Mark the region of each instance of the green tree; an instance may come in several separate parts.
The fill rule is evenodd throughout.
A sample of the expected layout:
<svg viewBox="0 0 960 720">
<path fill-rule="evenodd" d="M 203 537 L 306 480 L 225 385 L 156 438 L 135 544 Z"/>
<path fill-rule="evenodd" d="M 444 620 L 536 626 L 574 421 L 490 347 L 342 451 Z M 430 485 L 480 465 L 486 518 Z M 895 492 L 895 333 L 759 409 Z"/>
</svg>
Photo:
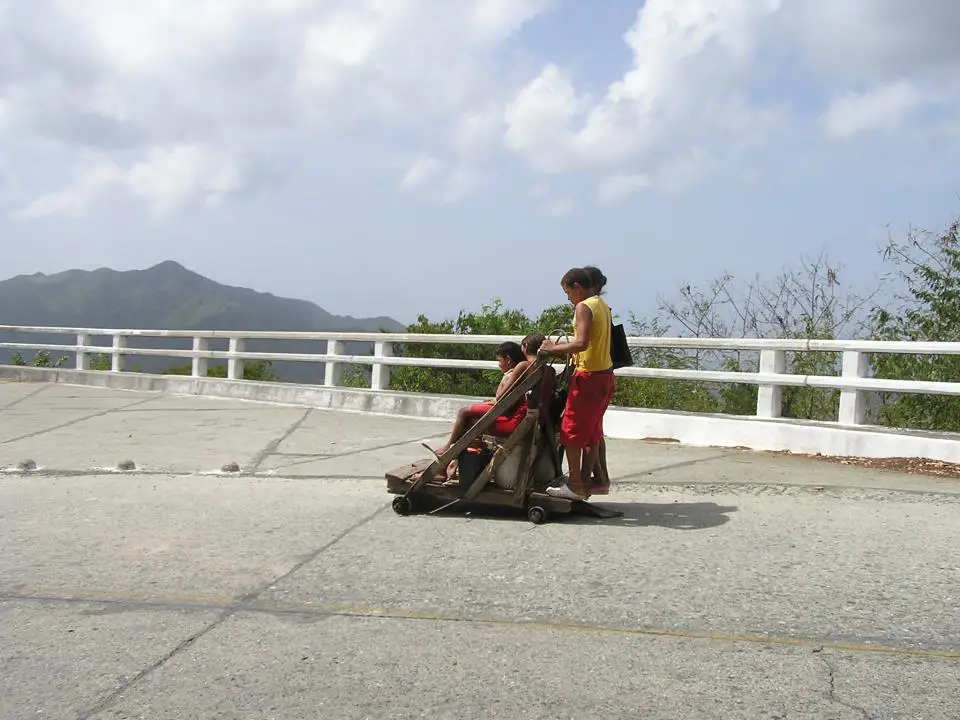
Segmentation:
<svg viewBox="0 0 960 720">
<path fill-rule="evenodd" d="M 279 376 L 272 369 L 272 363 L 269 359 L 244 362 L 243 380 L 266 382 L 275 382 L 279 380 Z M 208 367 L 207 378 L 227 378 L 228 367 L 225 363 Z M 192 363 L 169 368 L 162 373 L 168 375 L 192 375 Z"/>
<path fill-rule="evenodd" d="M 550 334 L 558 332 L 572 333 L 573 306 L 566 304 L 548 307 L 535 318 L 531 318 L 518 309 L 506 309 L 498 298 L 475 312 L 461 311 L 456 320 L 432 321 L 423 315 L 406 329 L 408 333 L 423 334 L 494 335 L 521 336 L 535 332 Z M 675 380 L 619 378 L 614 403 L 623 406 L 700 411 L 715 411 L 718 405 L 703 383 Z M 391 377 L 391 390 L 486 397 L 493 394 L 500 379 L 500 372 L 494 371 L 407 367 L 394 367 Z M 395 354 L 406 357 L 491 360 L 493 348 L 489 345 L 471 344 L 409 343 L 394 348 Z M 634 350 L 635 365 L 648 367 L 693 369 L 693 362 L 678 351 L 660 348 L 641 348 Z M 634 335 L 662 336 L 666 328 L 657 321 L 638 320 L 632 313 L 627 321 Z M 369 387 L 368 374 L 359 368 L 351 368 L 345 372 L 344 385 L 351 387 Z"/>
<path fill-rule="evenodd" d="M 615 392 L 612 403 L 621 407 L 642 407 L 654 409 L 691 411 L 698 412 L 716 412 L 719 405 L 705 383 L 693 381 L 653 378 L 622 378 L 617 379 Z M 696 369 L 696 360 L 679 350 L 659 347 L 633 348 L 634 365 L 638 367 L 687 370 Z M 657 317 L 652 320 L 639 319 L 631 313 L 628 322 L 631 335 L 645 337 L 663 337 L 668 329 Z"/>
<path fill-rule="evenodd" d="M 362 366 L 350 365 L 344 368 L 341 385 L 344 387 L 361 389 L 370 388 L 371 384 L 370 373 L 369 369 Z"/>
<path fill-rule="evenodd" d="M 896 276 L 904 282 L 905 291 L 897 294 L 891 308 L 879 307 L 873 309 L 874 337 L 879 340 L 924 341 L 960 341 L 960 219 L 956 219 L 941 233 L 911 230 L 903 243 L 890 239 L 883 251 L 883 259 L 894 264 Z M 946 431 L 960 431 L 960 398 L 947 396 L 908 394 L 881 394 L 880 422 L 891 426 Z M 899 355 L 878 353 L 870 356 L 874 376 L 881 378 L 947 382 L 960 382 L 960 357 L 947 355 Z"/>
<path fill-rule="evenodd" d="M 814 259 L 802 257 L 799 264 L 785 269 L 771 280 L 754 279 L 740 286 L 735 285 L 733 276 L 726 272 L 702 289 L 687 284 L 681 287 L 678 299 L 660 299 L 660 309 L 669 325 L 678 327 L 680 335 L 705 338 L 828 339 L 865 336 L 869 322 L 869 303 L 881 292 L 879 287 L 871 292 L 855 292 L 844 289 L 840 282 L 840 266 L 834 264 L 822 253 Z M 836 420 L 840 391 L 806 387 L 783 387 L 781 413 L 783 417 L 823 420 Z M 759 369 L 759 353 L 755 351 L 701 350 L 690 353 L 695 369 L 755 372 Z M 840 373 L 841 353 L 813 352 L 787 352 L 785 372 L 790 374 L 833 376 Z M 748 384 L 722 384 L 711 392 L 717 397 L 720 411 L 729 414 L 754 414 L 758 388 Z"/>
<path fill-rule="evenodd" d="M 109 371 L 112 367 L 112 358 L 104 353 L 97 353 L 89 356 L 89 368 L 93 371 Z"/>
<path fill-rule="evenodd" d="M 59 357 L 54 361 L 49 352 L 42 350 L 36 352 L 32 360 L 28 363 L 24 358 L 20 352 L 14 352 L 11 356 L 11 363 L 15 366 L 30 366 L 40 368 L 62 368 L 68 359 L 68 356 L 64 355 Z"/>
<path fill-rule="evenodd" d="M 479 312 L 460 311 L 456 320 L 432 321 L 423 314 L 405 330 L 412 334 L 495 335 L 522 336 L 535 332 L 547 334 L 557 330 L 571 331 L 574 307 L 567 305 L 550 306 L 533 319 L 516 309 L 505 309 L 500 299 L 495 299 L 489 304 L 483 305 Z M 394 367 L 391 373 L 390 389 L 401 391 L 491 397 L 501 379 L 497 370 L 469 370 L 446 368 Z M 480 344 L 406 343 L 394 345 L 394 354 L 402 357 L 478 360 L 493 361 L 493 347 Z M 354 368 L 345 379 L 345 383 L 355 387 L 368 385 L 366 374 Z"/>
</svg>

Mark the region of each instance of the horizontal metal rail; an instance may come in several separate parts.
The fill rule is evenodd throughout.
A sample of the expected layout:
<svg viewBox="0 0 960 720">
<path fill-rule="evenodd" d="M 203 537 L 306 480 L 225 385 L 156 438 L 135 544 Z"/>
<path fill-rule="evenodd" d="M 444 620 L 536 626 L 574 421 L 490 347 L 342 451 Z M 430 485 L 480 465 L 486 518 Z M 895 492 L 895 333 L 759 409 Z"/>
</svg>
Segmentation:
<svg viewBox="0 0 960 720">
<path fill-rule="evenodd" d="M 227 378 L 239 381 L 244 377 L 244 362 L 255 361 L 323 363 L 325 385 L 340 386 L 344 365 L 370 366 L 372 390 L 389 390 L 391 368 L 412 367 L 471 370 L 497 370 L 496 361 L 400 356 L 393 353 L 397 344 L 476 345 L 494 346 L 508 340 L 520 341 L 520 336 L 387 333 L 223 331 L 82 328 L 0 325 L 0 333 L 8 334 L 73 336 L 74 343 L 1 342 L 0 348 L 23 353 L 40 350 L 74 356 L 76 369 L 89 370 L 91 356 L 110 356 L 110 371 L 123 372 L 127 356 L 167 357 L 191 360 L 193 376 L 206 377 L 209 361 L 227 361 Z M 960 342 L 941 342 L 728 338 L 628 337 L 628 343 L 634 350 L 649 349 L 714 351 L 750 351 L 759 352 L 759 372 L 748 372 L 642 367 L 628 367 L 615 371 L 622 378 L 672 380 L 758 386 L 757 417 L 779 417 L 782 387 L 811 387 L 840 391 L 839 423 L 858 426 L 864 422 L 864 393 L 873 392 L 960 395 L 960 383 L 871 378 L 866 376 L 867 356 L 876 353 L 923 355 L 960 355 Z M 785 372 L 785 354 L 789 352 L 816 352 L 839 353 L 842 371 L 840 375 L 800 375 Z M 247 341 L 322 341 L 326 343 L 326 353 L 246 351 Z M 130 345 L 138 338 L 169 339 L 190 339 L 192 348 L 149 348 Z M 347 342 L 371 342 L 374 353 L 367 355 L 347 354 L 344 350 Z M 110 337 L 112 344 L 103 346 L 92 344 L 93 337 Z M 228 350 L 210 350 L 210 342 L 227 341 Z"/>
</svg>

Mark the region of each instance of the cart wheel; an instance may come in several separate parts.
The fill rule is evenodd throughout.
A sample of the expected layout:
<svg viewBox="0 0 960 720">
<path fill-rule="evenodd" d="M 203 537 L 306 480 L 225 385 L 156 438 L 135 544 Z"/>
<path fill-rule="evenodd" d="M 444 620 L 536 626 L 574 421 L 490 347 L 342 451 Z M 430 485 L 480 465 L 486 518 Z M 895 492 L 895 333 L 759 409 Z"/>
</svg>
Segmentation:
<svg viewBox="0 0 960 720">
<path fill-rule="evenodd" d="M 548 513 L 546 509 L 540 506 L 533 506 L 528 511 L 528 519 L 533 523 L 538 525 L 544 523 L 548 517 Z"/>
<path fill-rule="evenodd" d="M 399 515 L 404 516 L 411 514 L 413 511 L 413 504 L 409 497 L 403 496 L 399 496 L 393 499 L 392 506 L 393 510 Z"/>
</svg>

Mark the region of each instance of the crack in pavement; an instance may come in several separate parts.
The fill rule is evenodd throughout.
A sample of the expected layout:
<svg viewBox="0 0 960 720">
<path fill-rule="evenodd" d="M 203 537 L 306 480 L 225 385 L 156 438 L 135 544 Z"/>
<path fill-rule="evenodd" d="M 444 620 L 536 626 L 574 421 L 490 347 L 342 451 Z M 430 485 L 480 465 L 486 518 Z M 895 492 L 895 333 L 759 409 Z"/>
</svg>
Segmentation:
<svg viewBox="0 0 960 720">
<path fill-rule="evenodd" d="M 618 477 L 611 476 L 611 482 L 624 483 L 628 483 L 642 477 L 666 470 L 680 468 L 724 458 L 733 453 L 726 452 L 719 454 L 696 459 L 681 461 Z"/>
<path fill-rule="evenodd" d="M 695 496 L 740 495 L 759 496 L 794 496 L 800 494 L 843 501 L 850 499 L 865 501 L 882 501 L 891 500 L 904 502 L 960 504 L 960 492 L 882 487 L 863 485 L 828 485 L 822 486 L 777 482 L 718 482 L 693 480 L 684 482 L 631 482 L 622 484 L 634 488 L 642 487 L 654 493 L 683 493 Z M 23 470 L 17 467 L 0 467 L 0 480 L 6 477 L 25 477 L 59 479 L 111 477 L 165 478 L 171 480 L 187 478 L 236 478 L 282 482 L 317 481 L 384 481 L 384 475 L 325 473 L 283 474 L 273 468 L 256 472 L 198 471 L 190 469 L 124 470 L 107 468 L 73 469 L 40 467 L 34 470 Z M 617 504 L 621 500 L 614 495 L 593 497 L 592 502 Z M 633 502 L 636 498 L 630 497 L 622 500 Z M 368 451 L 360 449 L 357 454 Z M 324 460 L 330 456 L 317 457 Z"/>
<path fill-rule="evenodd" d="M 0 413 L 1 413 L 35 397 L 49 388 L 49 384 L 44 383 L 41 387 L 0 407 Z"/>
<path fill-rule="evenodd" d="M 16 467 L 0 468 L 0 479 L 6 476 L 15 477 L 64 478 L 83 478 L 117 476 L 127 478 L 131 477 L 152 478 L 166 478 L 171 480 L 202 477 L 221 478 L 241 478 L 247 480 L 294 481 L 309 480 L 322 480 L 339 481 L 344 480 L 367 481 L 385 481 L 384 475 L 317 474 L 291 475 L 274 475 L 270 471 L 244 474 L 224 471 L 197 472 L 186 470 L 119 470 L 100 468 L 84 470 L 76 470 L 49 468 L 39 468 L 35 470 L 22 470 Z"/>
<path fill-rule="evenodd" d="M 197 632 L 187 637 L 169 652 L 144 669 L 138 672 L 134 676 L 89 709 L 78 712 L 77 720 L 86 720 L 108 708 L 118 700 L 131 687 L 145 677 L 149 675 L 162 666 L 173 657 L 191 646 L 199 639 L 218 626 L 231 615 L 233 611 L 227 611 Z"/>
<path fill-rule="evenodd" d="M 389 443 L 384 445 L 358 449 L 339 453 L 316 455 L 301 454 L 302 459 L 279 465 L 270 469 L 275 471 L 310 463 L 334 459 L 338 459 L 375 451 L 391 449 L 444 436 L 444 435 L 437 434 L 433 435 Z"/>
<path fill-rule="evenodd" d="M 872 720 L 872 717 L 865 708 L 848 702 L 837 697 L 835 684 L 836 678 L 836 668 L 825 655 L 823 645 L 819 648 L 814 650 L 814 652 L 827 669 L 828 691 L 826 696 L 828 701 L 859 713 L 866 720 Z"/>
<path fill-rule="evenodd" d="M 236 415 L 236 408 L 185 408 L 169 407 L 167 408 L 155 408 L 143 410 L 131 410 L 130 412 L 135 413 L 146 412 L 151 414 L 164 413 L 220 413 Z M 60 409 L 70 409 L 65 407 Z"/>
<path fill-rule="evenodd" d="M 302 416 L 289 426 L 285 432 L 279 437 L 272 440 L 259 452 L 255 455 L 248 469 L 242 474 L 248 475 L 257 471 L 262 464 L 270 455 L 276 451 L 278 447 L 294 433 L 298 430 L 311 414 L 314 410 L 311 408 L 305 411 Z"/>
<path fill-rule="evenodd" d="M 157 400 L 161 396 L 158 396 L 136 401 L 136 402 L 83 416 L 79 418 L 51 427 L 6 440 L 0 441 L 0 446 L 36 437 L 61 429 L 85 422 L 89 420 L 99 418 L 115 412 L 119 412 Z"/>
<path fill-rule="evenodd" d="M 278 576 L 261 584 L 224 608 L 218 617 L 198 631 L 190 635 L 153 663 L 138 672 L 89 708 L 78 713 L 77 720 L 86 720 L 114 705 L 127 691 L 162 667 L 170 660 L 189 648 L 200 639 L 220 626 L 233 616 L 248 609 L 261 594 L 278 583 L 288 578 L 340 542 L 350 534 L 366 525 L 391 506 L 385 504 L 369 515 L 358 521 L 338 534 L 334 538 L 300 558 L 290 569 Z"/>
<path fill-rule="evenodd" d="M 320 481 L 375 481 L 380 482 L 386 480 L 384 475 L 365 475 L 325 474 L 283 475 L 279 476 L 266 473 L 260 473 L 251 477 L 256 479 L 290 481 L 299 481 L 303 480 Z"/>
<path fill-rule="evenodd" d="M 835 669 L 823 655 L 827 651 L 857 655 L 891 655 L 960 664 L 960 652 L 910 646 L 867 644 L 771 634 L 762 635 L 680 628 L 615 626 L 572 621 L 447 613 L 408 607 L 291 602 L 260 603 L 255 600 L 265 591 L 293 574 L 355 530 L 385 510 L 385 506 L 301 560 L 290 570 L 238 600 L 227 597 L 178 596 L 160 597 L 125 595 L 118 592 L 78 592 L 68 595 L 54 591 L 29 591 L 22 588 L 0 591 L 0 601 L 114 606 L 121 609 L 198 610 L 221 610 L 225 619 L 231 615 L 243 613 L 283 616 L 336 617 L 364 619 L 368 618 L 404 621 L 459 623 L 539 630 L 593 633 L 768 646 L 776 645 L 811 649 L 827 667 L 831 700 L 869 716 L 863 709 L 835 697 Z"/>
</svg>

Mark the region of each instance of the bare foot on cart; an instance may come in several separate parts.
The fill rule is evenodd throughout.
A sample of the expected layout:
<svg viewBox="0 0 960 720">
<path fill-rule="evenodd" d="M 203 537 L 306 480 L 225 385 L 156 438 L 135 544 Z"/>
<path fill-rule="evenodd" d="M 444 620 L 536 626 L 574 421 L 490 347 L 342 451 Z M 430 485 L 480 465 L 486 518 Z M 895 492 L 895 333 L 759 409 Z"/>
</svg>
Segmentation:
<svg viewBox="0 0 960 720">
<path fill-rule="evenodd" d="M 437 450 L 435 450 L 429 446 L 426 442 L 422 442 L 421 445 L 423 447 L 436 457 L 439 461 L 440 456 L 445 452 L 447 448 L 443 447 Z"/>
<path fill-rule="evenodd" d="M 455 458 L 447 467 L 445 480 L 443 484 L 449 486 L 456 485 L 459 483 L 458 474 L 458 462 Z"/>
</svg>

